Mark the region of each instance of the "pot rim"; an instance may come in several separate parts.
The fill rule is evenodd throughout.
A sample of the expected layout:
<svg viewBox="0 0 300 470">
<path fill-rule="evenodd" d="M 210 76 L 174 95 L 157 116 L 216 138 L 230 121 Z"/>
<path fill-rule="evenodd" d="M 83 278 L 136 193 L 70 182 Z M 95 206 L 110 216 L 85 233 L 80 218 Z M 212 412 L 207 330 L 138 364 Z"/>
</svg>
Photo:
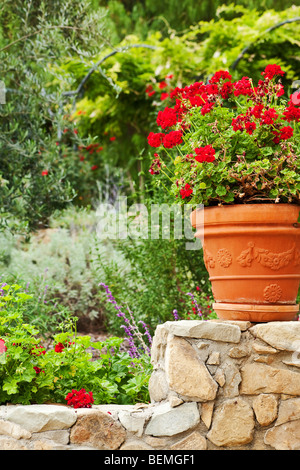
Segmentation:
<svg viewBox="0 0 300 470">
<path fill-rule="evenodd" d="M 300 205 L 295 204 L 283 203 L 273 204 L 264 203 L 260 204 L 239 204 L 202 207 L 191 212 L 191 222 L 193 227 L 205 224 L 268 224 L 293 225 L 298 224 L 298 220 L 300 213 Z"/>
</svg>

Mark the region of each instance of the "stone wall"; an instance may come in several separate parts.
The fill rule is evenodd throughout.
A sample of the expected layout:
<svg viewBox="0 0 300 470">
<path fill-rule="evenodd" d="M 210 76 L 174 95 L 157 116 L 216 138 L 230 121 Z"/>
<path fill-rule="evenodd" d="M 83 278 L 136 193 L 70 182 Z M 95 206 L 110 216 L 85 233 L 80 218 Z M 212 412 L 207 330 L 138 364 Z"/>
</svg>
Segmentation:
<svg viewBox="0 0 300 470">
<path fill-rule="evenodd" d="M 300 450 L 300 352 L 300 322 L 276 322 L 260 324 L 212 320 L 208 321 L 183 321 L 167 322 L 157 327 L 152 348 L 153 371 L 149 384 L 151 403 L 131 406 L 111 405 L 97 405 L 90 409 L 76 409 L 62 405 L 9 405 L 0 407 L 0 449 L 68 450 L 132 450 L 157 451 L 161 450 L 180 451 L 215 450 Z"/>
</svg>

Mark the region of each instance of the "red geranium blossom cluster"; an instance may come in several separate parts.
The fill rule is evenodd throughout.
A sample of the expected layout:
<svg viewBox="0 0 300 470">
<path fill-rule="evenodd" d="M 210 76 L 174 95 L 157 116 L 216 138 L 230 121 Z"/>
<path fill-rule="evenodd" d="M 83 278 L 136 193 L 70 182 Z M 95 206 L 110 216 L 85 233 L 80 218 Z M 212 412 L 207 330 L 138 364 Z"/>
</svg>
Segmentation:
<svg viewBox="0 0 300 470">
<path fill-rule="evenodd" d="M 65 398 L 66 402 L 67 400 L 67 405 L 72 406 L 75 408 L 91 408 L 92 404 L 94 403 L 93 394 L 92 392 L 88 392 L 83 388 L 79 391 L 72 389 L 72 392 L 68 393 Z"/>
<path fill-rule="evenodd" d="M 184 198 L 185 200 L 185 198 L 190 196 L 193 192 L 193 190 L 189 184 L 187 182 L 184 187 L 180 189 L 180 194 L 183 200 Z"/>
<path fill-rule="evenodd" d="M 203 162 L 213 162 L 215 159 L 215 150 L 211 145 L 207 145 L 205 146 L 200 148 L 196 148 L 195 150 L 196 156 L 195 155 L 195 160 L 202 163 Z"/>
<path fill-rule="evenodd" d="M 57 343 L 54 348 L 55 352 L 60 353 L 65 349 L 65 347 L 71 346 L 71 345 L 76 343 L 70 341 L 64 344 L 60 342 Z"/>
<path fill-rule="evenodd" d="M 200 81 L 184 87 L 176 87 L 170 92 L 168 104 L 174 99 L 174 106 L 168 105 L 165 109 L 158 112 L 156 123 L 161 128 L 161 132 L 151 132 L 148 136 L 149 146 L 165 150 L 182 145 L 180 155 L 175 160 L 176 169 L 174 175 L 174 180 L 178 188 L 179 195 L 184 199 L 196 194 L 193 187 L 193 180 L 197 181 L 197 174 L 209 164 L 213 168 L 217 167 L 219 158 L 226 162 L 228 155 L 232 162 L 239 156 L 234 154 L 234 149 L 238 150 L 238 140 L 232 134 L 231 130 L 252 136 L 251 142 L 247 136 L 241 138 L 245 147 L 249 147 L 251 159 L 256 151 L 259 158 L 269 154 L 263 152 L 262 148 L 278 145 L 277 153 L 286 152 L 286 156 L 295 155 L 288 145 L 294 134 L 293 128 L 288 124 L 292 122 L 300 123 L 300 93 L 292 95 L 289 102 L 284 108 L 277 105 L 277 100 L 285 93 L 281 80 L 285 73 L 278 64 L 269 64 L 262 73 L 262 78 L 255 87 L 251 78 L 245 76 L 234 82 L 229 72 L 222 70 L 218 71 L 205 83 Z M 160 173 L 163 162 L 155 156 L 149 171 L 152 175 Z M 217 191 L 222 192 L 227 191 L 221 184 Z M 183 177 L 179 176 L 178 168 L 182 171 Z M 224 131 L 227 136 L 227 140 L 222 138 Z M 242 153 L 247 157 L 247 149 Z M 204 183 L 203 188 L 208 187 Z M 208 174 L 212 173 L 207 169 Z"/>
<path fill-rule="evenodd" d="M 275 76 L 283 76 L 285 72 L 281 70 L 281 67 L 275 64 L 268 64 L 265 69 L 261 74 L 266 79 L 272 80 Z"/>
<path fill-rule="evenodd" d="M 158 111 L 157 122 L 158 126 L 159 126 L 163 129 L 174 126 L 177 122 L 177 114 L 176 110 L 172 108 L 167 107 L 162 111 Z"/>
</svg>

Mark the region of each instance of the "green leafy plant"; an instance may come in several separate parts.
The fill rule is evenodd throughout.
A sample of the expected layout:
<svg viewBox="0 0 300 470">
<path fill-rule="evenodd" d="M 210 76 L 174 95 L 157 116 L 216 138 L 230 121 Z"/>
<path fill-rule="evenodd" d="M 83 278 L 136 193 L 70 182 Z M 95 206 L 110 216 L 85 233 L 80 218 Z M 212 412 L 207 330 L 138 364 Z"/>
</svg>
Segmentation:
<svg viewBox="0 0 300 470">
<path fill-rule="evenodd" d="M 147 383 L 151 369 L 149 356 L 131 357 L 126 350 L 121 349 L 123 338 L 112 337 L 102 342 L 92 342 L 90 336 L 81 336 L 77 334 L 75 318 L 70 319 L 61 326 L 61 332 L 54 336 L 52 347 L 45 349 L 40 339 L 38 329 L 24 322 L 21 306 L 32 297 L 22 291 L 19 285 L 8 285 L 3 283 L 1 287 L 0 312 L 0 403 L 8 402 L 22 404 L 53 402 L 65 403 L 66 396 L 74 389 L 79 390 L 84 389 L 93 394 L 95 404 L 104 403 L 133 403 L 137 400 L 148 400 Z"/>
<path fill-rule="evenodd" d="M 149 171 L 152 175 L 161 174 L 169 184 L 168 189 L 178 203 L 188 201 L 194 207 L 198 204 L 211 205 L 237 203 L 262 202 L 276 203 L 281 202 L 300 203 L 299 150 L 299 142 L 300 100 L 297 92 L 288 99 L 283 99 L 284 88 L 280 80 L 284 73 L 279 65 L 269 64 L 261 74 L 262 78 L 256 85 L 248 76 L 234 82 L 230 73 L 222 70 L 215 73 L 207 84 L 197 82 L 183 88 L 175 88 L 171 95 L 176 101 L 175 106 L 166 108 L 158 113 L 156 121 L 162 132 L 151 132 L 147 138 L 150 146 L 158 149 Z"/>
</svg>

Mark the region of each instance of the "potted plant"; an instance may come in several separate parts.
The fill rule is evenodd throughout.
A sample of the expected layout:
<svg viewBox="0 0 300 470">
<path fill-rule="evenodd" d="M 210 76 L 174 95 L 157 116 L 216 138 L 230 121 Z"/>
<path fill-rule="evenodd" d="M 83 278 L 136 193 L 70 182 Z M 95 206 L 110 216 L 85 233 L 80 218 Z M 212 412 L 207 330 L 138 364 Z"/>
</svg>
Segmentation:
<svg viewBox="0 0 300 470">
<path fill-rule="evenodd" d="M 174 103 L 157 113 L 158 132 L 150 132 L 147 143 L 156 149 L 149 172 L 157 176 L 173 198 L 180 204 L 190 203 L 194 209 L 191 215 L 192 224 L 197 230 L 195 236 L 202 238 L 204 261 L 209 274 L 215 302 L 213 307 L 220 319 L 260 321 L 295 320 L 298 311 L 297 298 L 300 276 L 300 231 L 298 222 L 300 206 L 300 173 L 299 146 L 300 92 L 286 98 L 281 80 L 284 74 L 279 65 L 271 64 L 263 70 L 261 79 L 256 85 L 248 76 L 234 82 L 228 71 L 217 71 L 207 83 L 197 82 L 183 88 L 176 88 L 169 94 Z M 200 204 L 204 209 L 196 210 Z"/>
</svg>

